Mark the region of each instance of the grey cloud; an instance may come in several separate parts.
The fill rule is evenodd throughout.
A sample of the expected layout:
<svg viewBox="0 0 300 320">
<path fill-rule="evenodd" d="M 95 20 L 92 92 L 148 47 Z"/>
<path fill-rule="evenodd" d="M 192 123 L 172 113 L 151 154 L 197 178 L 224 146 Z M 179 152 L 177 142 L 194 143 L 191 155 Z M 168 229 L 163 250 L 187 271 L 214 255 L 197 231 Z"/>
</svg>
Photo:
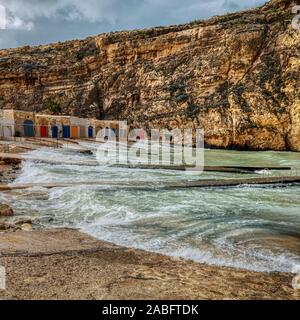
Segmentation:
<svg viewBox="0 0 300 320">
<path fill-rule="evenodd" d="M 201 19 L 216 15 L 251 7 L 263 4 L 267 0 L 148 0 L 52 0 L 0 0 L 0 4 L 5 7 L 10 18 L 8 25 L 8 30 L 0 30 L 0 48 L 20 46 L 21 45 L 32 45 L 72 39 L 82 38 L 104 32 L 128 29 L 134 29 L 165 25 L 185 23 L 197 19 Z"/>
</svg>

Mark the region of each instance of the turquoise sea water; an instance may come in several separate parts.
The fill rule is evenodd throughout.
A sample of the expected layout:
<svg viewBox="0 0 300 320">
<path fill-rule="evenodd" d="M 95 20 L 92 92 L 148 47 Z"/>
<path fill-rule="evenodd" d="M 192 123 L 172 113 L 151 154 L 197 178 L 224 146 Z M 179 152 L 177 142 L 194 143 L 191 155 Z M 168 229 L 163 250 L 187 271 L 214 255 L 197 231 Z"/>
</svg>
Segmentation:
<svg viewBox="0 0 300 320">
<path fill-rule="evenodd" d="M 78 186 L 48 190 L 38 187 L 25 191 L 17 191 L 0 194 L 0 200 L 9 203 L 18 213 L 40 217 L 41 225 L 47 227 L 77 227 L 98 238 L 122 245 L 150 250 L 191 259 L 201 262 L 237 267 L 260 271 L 291 271 L 300 266 L 300 186 L 289 186 L 283 187 L 267 186 L 263 187 L 245 186 L 230 188 L 196 188 L 177 190 L 165 190 L 159 187 L 166 182 L 210 178 L 242 178 L 241 174 L 221 173 L 206 173 L 201 175 L 196 172 L 184 172 L 161 170 L 138 170 L 119 168 L 113 168 L 103 165 L 93 167 L 81 165 L 54 165 L 25 161 L 21 173 L 15 183 L 62 182 L 105 180 L 102 185 L 90 187 Z M 205 155 L 205 165 L 286 166 L 293 166 L 293 174 L 300 174 L 300 154 L 284 152 L 243 152 L 206 150 Z M 71 160 L 96 160 L 96 155 L 82 155 L 66 150 L 56 150 L 42 149 L 31 153 L 36 156 L 57 159 L 61 157 Z M 122 185 L 123 181 L 136 186 L 148 186 L 153 188 L 133 189 Z M 248 176 L 288 174 L 287 172 L 262 172 Z M 84 144 L 92 148 L 97 146 L 93 144 Z"/>
</svg>

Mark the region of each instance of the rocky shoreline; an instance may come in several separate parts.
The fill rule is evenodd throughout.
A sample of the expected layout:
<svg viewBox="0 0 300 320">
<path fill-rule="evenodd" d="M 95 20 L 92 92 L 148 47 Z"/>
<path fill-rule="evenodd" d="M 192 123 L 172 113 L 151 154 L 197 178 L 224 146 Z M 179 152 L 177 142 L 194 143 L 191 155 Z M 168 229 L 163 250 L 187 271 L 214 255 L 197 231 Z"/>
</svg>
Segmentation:
<svg viewBox="0 0 300 320">
<path fill-rule="evenodd" d="M 105 242 L 97 240 L 76 230 L 68 229 L 56 229 L 54 230 L 41 230 L 0 233 L 0 265 L 5 266 L 7 277 L 7 290 L 0 292 L 0 299 L 128 299 L 300 299 L 300 291 L 293 290 L 291 286 L 293 275 L 286 273 L 260 273 L 223 267 L 206 265 L 140 250 L 121 247 Z"/>
<path fill-rule="evenodd" d="M 162 255 L 141 250 L 127 248 L 100 241 L 73 229 L 34 230 L 36 223 L 33 218 L 15 215 L 7 205 L 2 204 L 2 212 L 7 213 L 0 217 L 0 265 L 6 268 L 6 277 L 7 290 L 0 290 L 0 299 L 132 299 L 300 299 L 300 290 L 294 290 L 292 286 L 293 274 L 285 273 L 261 273 L 231 268 L 201 264 L 192 261 L 177 259 Z M 16 176 L 20 167 L 20 163 L 0 163 L 1 181 L 11 182 Z"/>
<path fill-rule="evenodd" d="M 19 215 L 15 216 L 14 210 L 8 205 L 0 202 L 0 232 L 7 232 L 24 230 L 29 231 L 33 229 L 32 225 L 34 221 L 34 218 Z M 21 167 L 21 161 L 16 159 L 7 159 L 9 158 L 2 159 L 0 156 L 0 184 L 4 184 L 11 183 L 16 179 Z M 0 152 L 11 152 L 20 153 L 24 151 L 21 147 L 16 147 L 12 145 L 0 145 Z"/>
<path fill-rule="evenodd" d="M 12 160 L 14 159 L 8 160 L 10 159 L 1 160 L 1 157 L 0 159 L 0 183 L 11 183 L 17 176 L 20 166 L 20 161 Z"/>
</svg>

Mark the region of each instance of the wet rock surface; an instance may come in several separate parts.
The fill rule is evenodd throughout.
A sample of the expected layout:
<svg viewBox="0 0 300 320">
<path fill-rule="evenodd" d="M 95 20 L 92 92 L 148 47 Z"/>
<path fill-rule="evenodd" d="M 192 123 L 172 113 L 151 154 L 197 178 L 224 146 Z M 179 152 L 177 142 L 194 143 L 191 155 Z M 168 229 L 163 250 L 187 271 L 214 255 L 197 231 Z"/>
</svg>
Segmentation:
<svg viewBox="0 0 300 320">
<path fill-rule="evenodd" d="M 38 223 L 38 220 L 31 217 L 21 216 L 16 216 L 14 217 L 0 217 L 0 233 L 1 231 L 10 232 L 14 232 L 22 230 L 25 231 L 29 231 L 33 230 L 33 225 Z"/>
<path fill-rule="evenodd" d="M 12 208 L 11 209 L 9 205 L 0 203 L 0 217 L 13 216 L 14 214 L 14 212 Z"/>
<path fill-rule="evenodd" d="M 2 159 L 0 156 L 0 183 L 11 183 L 17 176 L 20 169 L 20 164 L 22 162 L 14 159 Z M 4 147 L 0 145 L 0 152 L 6 152 L 5 148 Z"/>
<path fill-rule="evenodd" d="M 6 267 L 7 275 L 7 291 L 0 291 L 0 298 L 5 299 L 300 299 L 300 292 L 292 288 L 293 275 L 285 273 L 260 273 L 216 266 L 210 266 L 183 260 L 170 258 L 165 256 L 140 250 L 128 249 L 97 240 L 76 230 L 60 229 L 58 230 L 44 230 L 27 232 L 5 233 L 0 234 L 0 264 Z"/>
</svg>

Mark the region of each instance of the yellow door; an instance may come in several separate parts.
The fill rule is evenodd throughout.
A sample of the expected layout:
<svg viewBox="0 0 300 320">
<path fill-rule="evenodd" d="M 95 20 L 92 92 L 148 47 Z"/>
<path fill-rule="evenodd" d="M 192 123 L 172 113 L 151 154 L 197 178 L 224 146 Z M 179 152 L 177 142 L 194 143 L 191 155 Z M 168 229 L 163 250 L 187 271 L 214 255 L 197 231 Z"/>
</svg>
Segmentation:
<svg viewBox="0 0 300 320">
<path fill-rule="evenodd" d="M 71 134 L 73 139 L 75 139 L 79 137 L 78 134 L 78 127 L 75 126 L 71 128 Z"/>
</svg>

